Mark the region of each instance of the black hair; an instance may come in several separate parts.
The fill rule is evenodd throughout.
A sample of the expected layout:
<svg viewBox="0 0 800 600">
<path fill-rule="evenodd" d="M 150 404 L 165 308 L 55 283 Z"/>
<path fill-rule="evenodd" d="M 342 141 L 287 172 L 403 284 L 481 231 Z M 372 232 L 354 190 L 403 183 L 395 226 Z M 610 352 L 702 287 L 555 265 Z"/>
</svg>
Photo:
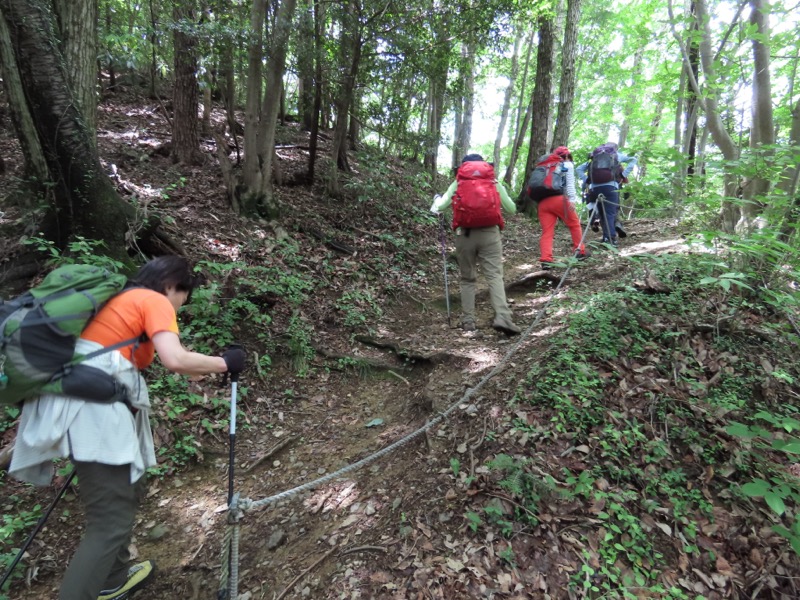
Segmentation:
<svg viewBox="0 0 800 600">
<path fill-rule="evenodd" d="M 177 291 L 188 292 L 187 302 L 191 297 L 192 291 L 201 284 L 201 278 L 193 274 L 191 265 L 185 257 L 173 255 L 165 255 L 151 260 L 141 267 L 128 284 L 129 287 L 143 287 L 160 293 L 165 294 L 168 287 L 174 286 Z"/>
<path fill-rule="evenodd" d="M 466 162 L 469 162 L 484 161 L 483 157 L 479 154 L 467 154 L 462 160 L 462 164 Z"/>
</svg>

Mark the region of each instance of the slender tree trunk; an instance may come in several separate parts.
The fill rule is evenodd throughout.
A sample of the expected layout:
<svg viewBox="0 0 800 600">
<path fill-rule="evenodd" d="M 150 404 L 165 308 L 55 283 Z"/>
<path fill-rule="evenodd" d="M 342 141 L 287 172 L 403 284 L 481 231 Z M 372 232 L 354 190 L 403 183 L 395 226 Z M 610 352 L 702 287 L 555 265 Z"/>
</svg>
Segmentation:
<svg viewBox="0 0 800 600">
<path fill-rule="evenodd" d="M 623 121 L 620 127 L 619 138 L 618 144 L 620 148 L 625 148 L 630 127 L 630 120 L 634 112 L 635 107 L 639 100 L 638 94 L 629 94 L 625 100 L 623 107 Z M 644 46 L 640 45 L 634 53 L 634 58 L 633 67 L 631 71 L 631 80 L 629 90 L 638 90 L 639 86 L 639 76 L 642 67 L 643 53 Z"/>
<path fill-rule="evenodd" d="M 431 14 L 436 15 L 432 22 L 433 42 L 428 63 L 428 109 L 426 113 L 426 132 L 424 144 L 424 154 L 423 163 L 424 167 L 434 181 L 437 172 L 438 154 L 438 149 L 441 139 L 441 129 L 445 111 L 445 96 L 447 88 L 447 79 L 450 68 L 451 52 L 452 45 L 449 22 L 446 14 L 440 14 L 436 9 L 435 3 L 431 0 L 429 6 Z"/>
<path fill-rule="evenodd" d="M 0 59 L 2 66 L 3 83 L 8 100 L 10 116 L 19 141 L 24 159 L 24 170 L 25 180 L 45 183 L 51 180 L 47 162 L 38 135 L 34 118 L 28 106 L 9 30 L 5 18 L 0 18 Z M 18 195 L 21 205 L 28 208 L 32 207 L 36 201 L 35 194 L 23 194 Z"/>
<path fill-rule="evenodd" d="M 581 11 L 581 0 L 568 0 L 566 23 L 561 62 L 561 77 L 559 89 L 559 99 L 555 130 L 553 138 L 553 146 L 567 145 L 570 137 L 573 107 L 575 92 L 578 26 L 580 21 Z"/>
<path fill-rule="evenodd" d="M 238 164 L 241 161 L 237 127 L 235 116 L 236 102 L 235 71 L 233 56 L 233 48 L 232 41 L 228 39 L 224 41 L 220 53 L 220 89 L 226 114 L 226 120 L 228 131 L 234 142 Z"/>
<path fill-rule="evenodd" d="M 504 179 L 505 184 L 511 187 L 513 173 L 519 156 L 519 152 L 522 147 L 531 120 L 533 108 L 532 97 L 524 114 L 522 122 L 511 150 L 511 155 L 509 159 L 509 164 Z"/>
<path fill-rule="evenodd" d="M 719 108 L 718 91 L 713 91 L 703 94 L 696 79 L 691 72 L 689 55 L 683 45 L 683 41 L 674 29 L 674 18 L 671 2 L 667 2 L 673 29 L 673 34 L 681 48 L 686 75 L 694 93 L 702 100 L 702 106 L 705 112 L 707 125 L 715 143 L 727 161 L 736 161 L 739 156 L 739 148 L 729 134 L 722 120 Z M 696 0 L 696 6 L 700 40 L 699 47 L 701 65 L 706 81 L 713 82 L 718 81 L 714 63 L 715 56 L 711 46 L 711 35 L 708 11 L 705 0 Z M 739 219 L 740 212 L 737 204 L 727 199 L 735 197 L 738 182 L 735 174 L 726 169 L 723 178 L 724 194 L 726 199 L 721 210 L 722 226 L 725 231 L 733 232 Z"/>
<path fill-rule="evenodd" d="M 666 92 L 663 88 L 656 96 L 656 104 L 648 131 L 647 142 L 639 157 L 637 165 L 639 172 L 640 181 L 644 179 L 646 174 L 650 157 L 652 153 L 652 149 L 655 145 L 658 135 L 663 112 L 665 107 Z"/>
<path fill-rule="evenodd" d="M 754 157 L 759 163 L 764 164 L 771 159 L 773 153 L 770 146 L 774 144 L 774 128 L 770 72 L 770 31 L 769 22 L 770 6 L 768 0 L 750 0 L 751 10 L 750 22 L 756 33 L 752 38 L 754 69 L 751 112 L 752 111 L 750 146 L 754 152 Z M 739 229 L 746 230 L 752 228 L 754 219 L 762 212 L 763 201 L 770 189 L 770 180 L 760 168 L 745 187 L 743 196 L 746 201 L 743 205 Z"/>
<path fill-rule="evenodd" d="M 192 30 L 196 23 L 196 8 L 193 0 L 180 0 L 175 4 L 173 13 L 175 24 L 174 35 L 174 61 L 175 77 L 173 97 L 174 110 L 172 144 L 174 161 L 186 164 L 199 164 L 203 161 L 199 148 L 198 115 L 199 92 L 197 77 L 198 61 L 196 36 Z"/>
<path fill-rule="evenodd" d="M 259 113 L 261 101 L 262 77 L 263 35 L 267 4 L 265 0 L 254 0 L 251 6 L 248 54 L 247 85 L 246 90 L 245 113 L 244 150 L 245 155 L 242 178 L 243 187 L 248 190 L 261 190 L 261 171 L 259 162 L 258 141 L 258 135 L 260 123 L 260 117 Z M 248 213 L 254 211 L 257 200 L 243 199 L 247 206 L 241 207 Z"/>
<path fill-rule="evenodd" d="M 315 59 L 314 82 L 314 96 L 313 117 L 311 125 L 308 174 L 308 179 L 309 183 L 313 183 L 315 174 L 315 170 L 322 98 L 322 69 L 323 53 L 322 34 L 323 28 L 322 3 L 318 0 L 314 4 L 314 47 Z"/>
<path fill-rule="evenodd" d="M 800 165 L 796 162 L 786 166 L 777 187 L 786 194 L 788 201 L 784 209 L 783 222 L 781 229 L 784 239 L 789 239 L 793 231 L 797 231 L 797 216 L 800 212 L 800 194 L 798 194 L 798 181 L 800 177 Z M 800 100 L 793 106 L 790 133 L 790 146 L 795 147 L 800 146 Z"/>
<path fill-rule="evenodd" d="M 518 66 L 519 50 L 522 40 L 523 35 L 519 32 L 515 39 L 509 78 L 509 83 L 505 91 L 501 112 L 501 116 L 495 141 L 493 154 L 494 164 L 499 167 L 500 161 L 500 150 L 502 143 L 508 117 L 512 97 L 516 82 L 518 71 Z"/>
<path fill-rule="evenodd" d="M 554 23 L 551 17 L 541 17 L 538 21 L 539 29 L 539 42 L 537 54 L 537 66 L 535 84 L 533 94 L 532 124 L 529 151 L 525 171 L 525 181 L 533 169 L 536 159 L 547 152 L 547 136 L 552 100 L 552 75 L 554 63 Z"/>
<path fill-rule="evenodd" d="M 310 0 L 302 0 L 298 25 L 300 33 L 297 52 L 298 76 L 298 110 L 302 126 L 305 131 L 310 131 L 312 128 L 314 100 L 314 68 L 315 46 L 315 30 Z"/>
<path fill-rule="evenodd" d="M 350 111 L 353 101 L 356 82 L 360 65 L 363 46 L 362 31 L 358 16 L 360 9 L 359 0 L 350 0 L 348 4 L 342 27 L 339 63 L 345 74 L 343 80 L 339 82 L 336 100 L 336 120 L 333 133 L 332 156 L 334 161 L 328 181 L 327 192 L 334 197 L 340 197 L 342 192 L 339 177 L 339 171 L 350 173 L 350 168 L 347 156 L 347 147 L 346 143 Z"/>
<path fill-rule="evenodd" d="M 508 164 L 504 178 L 504 183 L 510 187 L 512 183 L 512 179 L 518 158 L 520 149 L 524 141 L 524 136 L 527 131 L 530 120 L 532 107 L 531 97 L 526 92 L 531 56 L 534 47 L 533 43 L 536 31 L 532 29 L 529 35 L 523 74 L 520 84 L 519 99 L 518 105 L 516 109 L 516 120 L 511 150 Z"/>
<path fill-rule="evenodd" d="M 456 101 L 456 111 L 454 138 L 452 157 L 452 167 L 456 168 L 460 163 L 462 158 L 470 150 L 474 106 L 475 54 L 474 44 L 468 42 L 462 45 L 459 73 L 460 84 L 459 88 L 460 94 Z"/>
<path fill-rule="evenodd" d="M 691 86 L 688 86 L 685 107 L 683 145 L 682 155 L 686 157 L 686 189 L 691 190 L 693 186 L 691 181 L 695 173 L 697 134 L 698 96 Z M 688 43 L 689 67 L 695 80 L 699 81 L 700 62 L 699 47 L 697 40 L 698 23 L 696 17 L 696 4 L 691 1 L 689 9 L 689 17 L 691 25 L 688 34 Z"/>
<path fill-rule="evenodd" d="M 297 0 L 283 0 L 277 10 L 274 28 L 270 46 L 270 58 L 267 65 L 266 86 L 260 117 L 260 129 L 258 139 L 258 153 L 261 166 L 260 189 L 248 191 L 257 193 L 259 197 L 258 213 L 272 218 L 279 214 L 279 207 L 275 200 L 272 174 L 275 155 L 275 137 L 280 101 L 283 94 L 283 80 L 287 47 Z"/>
</svg>

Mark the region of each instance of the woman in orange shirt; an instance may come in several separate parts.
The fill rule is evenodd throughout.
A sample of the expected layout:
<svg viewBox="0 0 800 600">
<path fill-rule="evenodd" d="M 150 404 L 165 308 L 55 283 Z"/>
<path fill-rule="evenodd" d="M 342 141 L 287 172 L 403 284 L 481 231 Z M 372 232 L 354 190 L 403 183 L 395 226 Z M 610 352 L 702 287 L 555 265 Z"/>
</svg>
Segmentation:
<svg viewBox="0 0 800 600">
<path fill-rule="evenodd" d="M 84 330 L 76 346 L 76 352 L 85 356 L 99 349 L 132 339 L 139 341 L 84 361 L 112 376 L 125 392 L 125 402 L 91 402 L 68 396 L 47 394 L 24 403 L 10 473 L 15 477 L 40 485 L 50 483 L 53 458 L 69 456 L 79 476 L 80 494 L 87 521 L 84 537 L 70 562 L 60 589 L 59 600 L 119 600 L 127 598 L 149 580 L 154 570 L 153 561 L 146 561 L 130 566 L 128 548 L 146 469 L 157 464 L 149 420 L 150 404 L 146 386 L 139 372 L 151 364 L 156 354 L 166 368 L 179 374 L 238 373 L 244 369 L 245 355 L 240 347 L 232 347 L 221 356 L 210 356 L 187 350 L 179 340 L 176 312 L 188 299 L 198 282 L 185 258 L 165 255 L 152 260 L 143 266 L 122 292 L 110 300 Z"/>
</svg>

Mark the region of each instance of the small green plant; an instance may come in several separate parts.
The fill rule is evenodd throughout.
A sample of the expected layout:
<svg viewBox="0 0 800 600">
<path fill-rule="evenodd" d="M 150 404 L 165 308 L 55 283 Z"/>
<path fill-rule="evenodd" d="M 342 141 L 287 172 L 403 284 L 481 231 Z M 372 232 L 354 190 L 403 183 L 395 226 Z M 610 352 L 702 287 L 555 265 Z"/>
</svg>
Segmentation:
<svg viewBox="0 0 800 600">
<path fill-rule="evenodd" d="M 375 299 L 369 287 L 364 289 L 345 291 L 336 303 L 336 306 L 343 315 L 345 325 L 354 329 L 358 329 L 365 328 L 369 330 L 369 323 L 378 318 L 383 314 L 379 304 Z"/>
<path fill-rule="evenodd" d="M 484 524 L 479 514 L 472 511 L 468 511 L 465 515 L 465 520 L 466 518 L 468 528 L 473 532 L 477 532 L 479 528 Z"/>
<path fill-rule="evenodd" d="M 498 553 L 499 558 L 512 567 L 516 567 L 516 556 L 511 545 L 508 545 L 499 552 Z"/>
<path fill-rule="evenodd" d="M 37 504 L 30 510 L 21 510 L 14 514 L 4 514 L 0 526 L 0 572 L 4 572 L 15 558 L 18 551 L 14 543 L 20 534 L 24 534 L 34 526 L 41 517 L 42 512 L 41 506 Z M 13 573 L 0 592 L 0 599 L 2 598 L 13 580 L 22 576 L 24 565 L 18 564 Z M 8 502 L 18 502 L 19 498 L 15 496 L 10 496 Z"/>
<path fill-rule="evenodd" d="M 108 269 L 113 272 L 119 272 L 125 265 L 121 262 L 103 254 L 102 249 L 106 248 L 106 244 L 101 240 L 90 240 L 78 235 L 68 243 L 66 252 L 62 253 L 55 245 L 55 243 L 42 237 L 32 236 L 23 241 L 24 245 L 31 246 L 40 252 L 48 256 L 48 264 L 55 267 L 72 264 L 88 264 Z"/>
<path fill-rule="evenodd" d="M 314 332 L 313 328 L 309 322 L 298 313 L 296 310 L 289 321 L 286 333 L 288 340 L 288 346 L 293 362 L 295 370 L 300 377 L 304 377 L 308 372 L 310 363 L 314 357 L 316 352 L 312 344 Z"/>
<path fill-rule="evenodd" d="M 455 457 L 450 458 L 450 466 L 453 473 L 456 478 L 458 478 L 461 464 L 459 459 Z"/>
<path fill-rule="evenodd" d="M 401 512 L 399 532 L 402 537 L 408 537 L 412 533 L 413 529 L 410 524 L 408 520 L 407 516 L 405 512 Z"/>
</svg>

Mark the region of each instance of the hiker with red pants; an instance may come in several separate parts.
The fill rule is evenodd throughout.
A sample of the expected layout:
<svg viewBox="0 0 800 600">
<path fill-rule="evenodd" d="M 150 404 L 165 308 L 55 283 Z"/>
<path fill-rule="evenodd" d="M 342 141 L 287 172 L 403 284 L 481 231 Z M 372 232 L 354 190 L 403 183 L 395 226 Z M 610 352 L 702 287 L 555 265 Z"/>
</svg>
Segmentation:
<svg viewBox="0 0 800 600">
<path fill-rule="evenodd" d="M 76 356 L 96 355 L 81 362 L 113 377 L 124 399 L 86 400 L 81 397 L 47 393 L 24 402 L 9 474 L 19 479 L 38 485 L 48 485 L 52 476 L 54 458 L 70 457 L 79 478 L 79 494 L 86 518 L 83 538 L 69 563 L 59 591 L 58 600 L 126 600 L 153 578 L 155 561 L 147 560 L 132 564 L 129 547 L 139 503 L 145 491 L 144 478 L 146 469 L 157 466 L 153 436 L 149 419 L 151 406 L 146 384 L 139 371 L 152 363 L 156 355 L 163 366 L 174 373 L 193 375 L 216 373 L 238 374 L 244 369 L 246 356 L 241 347 L 232 346 L 219 357 L 190 351 L 183 346 L 178 335 L 177 311 L 189 298 L 194 288 L 200 283 L 187 259 L 176 256 L 162 256 L 151 260 L 142 267 L 122 292 L 111 298 L 85 328 L 75 347 Z M 121 341 L 138 338 L 137 344 L 118 347 Z M 96 353 L 101 349 L 117 346 L 115 351 Z"/>
<path fill-rule="evenodd" d="M 506 297 L 503 276 L 501 229 L 505 226 L 500 208 L 512 214 L 516 212 L 516 207 L 503 186 L 496 181 L 493 163 L 486 163 L 480 154 L 468 154 L 463 159 L 461 165 L 456 172 L 456 179 L 444 195 L 435 198 L 430 210 L 437 214 L 452 204 L 453 208 L 453 228 L 456 232 L 456 252 L 461 274 L 460 286 L 461 290 L 462 317 L 461 326 L 464 331 L 476 330 L 475 302 L 478 262 L 488 282 L 490 300 L 495 313 L 492 328 L 510 335 L 520 334 L 521 330 L 513 321 Z"/>
<path fill-rule="evenodd" d="M 618 238 L 625 238 L 627 234 L 618 219 L 619 205 L 619 191 L 623 183 L 627 183 L 628 177 L 638 162 L 636 158 L 620 152 L 616 143 L 609 142 L 594 149 L 588 161 L 578 166 L 576 172 L 579 178 L 587 176 L 590 190 L 589 201 L 596 203 L 603 235 L 602 242 L 617 247 Z"/>
<path fill-rule="evenodd" d="M 580 220 L 575 209 L 577 199 L 574 162 L 569 149 L 564 146 L 559 146 L 550 154 L 539 158 L 528 182 L 526 189 L 528 196 L 537 203 L 537 214 L 542 230 L 540 241 L 540 260 L 543 271 L 553 268 L 553 243 L 556 225 L 559 219 L 568 227 L 572 239 L 574 256 L 580 260 L 586 257 L 585 248 L 582 242 L 582 234 Z"/>
</svg>

